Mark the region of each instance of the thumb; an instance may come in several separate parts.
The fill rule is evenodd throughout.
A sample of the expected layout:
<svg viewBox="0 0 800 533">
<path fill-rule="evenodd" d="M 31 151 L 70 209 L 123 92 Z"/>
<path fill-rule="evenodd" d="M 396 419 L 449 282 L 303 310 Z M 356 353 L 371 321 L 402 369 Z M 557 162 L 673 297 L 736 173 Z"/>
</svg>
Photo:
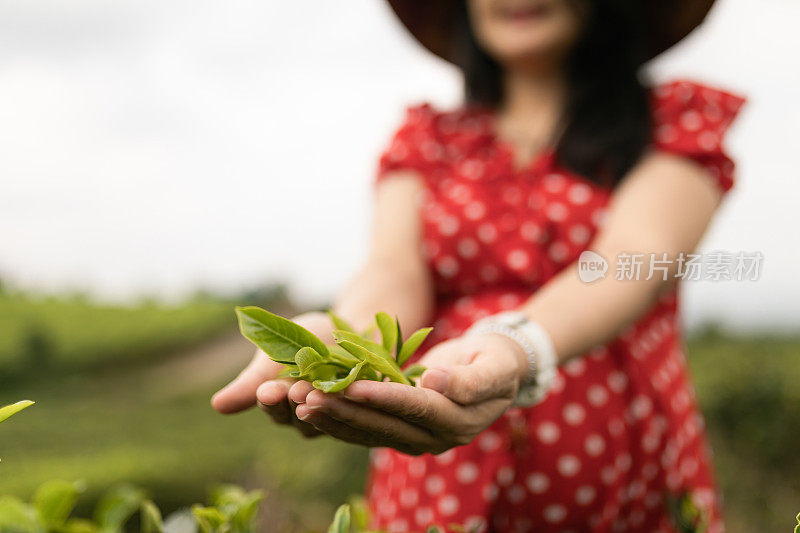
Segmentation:
<svg viewBox="0 0 800 533">
<path fill-rule="evenodd" d="M 256 391 L 262 383 L 272 378 L 275 372 L 271 361 L 261 351 L 257 351 L 250 363 L 235 379 L 213 396 L 211 402 L 214 409 L 223 414 L 235 413 L 252 407 L 256 402 Z"/>
<path fill-rule="evenodd" d="M 513 394 L 514 387 L 513 376 L 501 371 L 489 358 L 479 356 L 469 364 L 453 366 L 428 368 L 422 375 L 420 383 L 422 387 L 437 391 L 456 403 L 467 405 L 481 402 L 491 399 L 509 396 Z"/>
</svg>

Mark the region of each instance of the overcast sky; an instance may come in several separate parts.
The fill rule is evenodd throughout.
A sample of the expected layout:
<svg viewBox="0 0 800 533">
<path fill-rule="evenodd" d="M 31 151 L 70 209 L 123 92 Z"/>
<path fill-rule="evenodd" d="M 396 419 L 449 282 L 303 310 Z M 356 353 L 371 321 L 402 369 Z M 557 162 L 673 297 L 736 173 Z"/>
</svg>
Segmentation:
<svg viewBox="0 0 800 533">
<path fill-rule="evenodd" d="M 371 182 L 377 156 L 408 104 L 427 100 L 446 107 L 458 104 L 460 80 L 452 68 L 418 48 L 393 19 L 382 0 L 280 2 L 276 1 L 6 0 L 0 4 L 0 278 L 41 291 L 86 290 L 104 299 L 126 300 L 144 293 L 174 299 L 200 286 L 228 291 L 282 278 L 289 282 L 294 295 L 309 303 L 325 302 L 351 274 L 365 253 Z M 708 250 L 761 251 L 765 256 L 762 280 L 752 283 L 687 282 L 685 292 L 690 323 L 714 320 L 734 329 L 792 328 L 800 323 L 800 286 L 798 240 L 800 108 L 797 103 L 800 3 L 793 0 L 719 0 L 706 25 L 651 66 L 656 80 L 690 78 L 745 94 L 750 99 L 727 142 L 739 163 L 739 179 L 702 246 Z"/>
</svg>

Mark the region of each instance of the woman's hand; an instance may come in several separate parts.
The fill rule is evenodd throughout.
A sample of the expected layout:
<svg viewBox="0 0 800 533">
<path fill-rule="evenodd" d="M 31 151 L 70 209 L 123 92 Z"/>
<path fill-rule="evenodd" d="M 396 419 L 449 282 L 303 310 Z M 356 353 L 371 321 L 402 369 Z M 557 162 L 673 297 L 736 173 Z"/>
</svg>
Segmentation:
<svg viewBox="0 0 800 533">
<path fill-rule="evenodd" d="M 277 378 L 284 368 L 281 364 L 272 361 L 262 350 L 256 350 L 252 360 L 244 370 L 229 384 L 212 397 L 212 406 L 222 414 L 236 413 L 249 408 L 256 404 L 270 416 L 277 424 L 293 425 L 304 435 L 308 437 L 317 436 L 322 434 L 311 425 L 297 419 L 294 413 L 295 406 L 287 398 L 288 392 L 296 380 L 289 378 Z M 299 315 L 292 320 L 320 337 L 326 343 L 332 342 L 331 333 L 332 325 L 328 316 L 323 313 L 312 312 Z"/>
<path fill-rule="evenodd" d="M 390 447 L 409 454 L 440 453 L 456 446 L 467 444 L 502 415 L 514 399 L 521 379 L 527 374 L 528 363 L 521 347 L 511 340 L 496 333 L 461 337 L 441 343 L 430 350 L 420 363 L 428 367 L 417 387 L 388 382 L 356 381 L 341 394 L 325 394 L 303 381 L 296 382 L 289 392 L 289 400 L 296 405 L 295 416 L 318 430 L 341 440 L 372 447 Z"/>
</svg>

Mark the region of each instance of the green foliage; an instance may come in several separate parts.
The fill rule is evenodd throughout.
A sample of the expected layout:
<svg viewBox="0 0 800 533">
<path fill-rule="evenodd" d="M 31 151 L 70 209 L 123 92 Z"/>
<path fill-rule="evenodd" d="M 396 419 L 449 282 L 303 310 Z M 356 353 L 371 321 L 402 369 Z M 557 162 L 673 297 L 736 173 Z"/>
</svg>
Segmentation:
<svg viewBox="0 0 800 533">
<path fill-rule="evenodd" d="M 161 511 L 143 490 L 129 485 L 121 485 L 109 491 L 96 506 L 93 519 L 70 518 L 79 496 L 84 490 L 84 484 L 53 480 L 43 484 L 37 490 L 32 503 L 27 503 L 14 496 L 0 496 L 0 531 L 7 533 L 122 533 L 133 516 L 139 511 L 139 532 L 144 533 L 164 533 L 165 529 Z M 247 492 L 239 487 L 226 484 L 212 492 L 210 506 L 194 505 L 191 512 L 197 528 L 204 533 L 256 533 L 255 522 L 259 504 L 263 497 L 262 491 Z"/>
<path fill-rule="evenodd" d="M 43 373 L 56 374 L 79 373 L 121 362 L 140 361 L 150 359 L 167 351 L 194 345 L 233 327 L 229 314 L 230 304 L 224 301 L 207 299 L 172 305 L 148 303 L 127 306 L 99 304 L 83 298 L 41 297 L 18 293 L 0 294 L 0 375 L 3 381 L 34 375 L 39 379 Z"/>
<path fill-rule="evenodd" d="M 350 325 L 332 312 L 328 312 L 336 329 L 332 333 L 336 345 L 327 346 L 311 332 L 287 319 L 256 307 L 236 307 L 241 333 L 276 362 L 286 365 L 288 376 L 311 382 L 314 387 L 325 392 L 335 392 L 343 390 L 356 380 L 387 380 L 412 386 L 425 369 L 416 365 L 404 373 L 400 368 L 419 347 L 433 328 L 424 328 L 411 335 L 407 341 L 403 343 L 399 322 L 383 312 L 376 313 L 375 323 L 381 334 L 380 344 L 354 332 Z"/>
<path fill-rule="evenodd" d="M 23 400 L 7 406 L 0 408 L 0 421 L 1 423 L 20 411 L 34 404 L 35 402 L 28 400 Z"/>
</svg>

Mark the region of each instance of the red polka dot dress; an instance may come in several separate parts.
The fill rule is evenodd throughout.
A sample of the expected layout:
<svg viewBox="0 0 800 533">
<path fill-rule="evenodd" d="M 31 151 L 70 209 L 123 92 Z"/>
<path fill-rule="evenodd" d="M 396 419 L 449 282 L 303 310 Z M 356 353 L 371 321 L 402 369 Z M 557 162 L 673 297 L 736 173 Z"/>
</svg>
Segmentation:
<svg viewBox="0 0 800 533">
<path fill-rule="evenodd" d="M 471 443 L 439 455 L 409 456 L 386 448 L 372 451 L 368 498 L 375 527 L 393 532 L 424 531 L 430 524 L 460 524 L 478 531 L 519 532 L 673 532 L 667 501 L 687 494 L 708 519 L 711 533 L 724 531 L 702 422 L 688 374 L 675 291 L 664 295 L 644 316 L 614 340 L 560 367 L 553 389 L 542 403 L 527 409 L 513 408 Z M 499 311 L 513 309 L 586 250 L 603 222 L 611 191 L 562 168 L 551 153 L 545 153 L 526 168 L 514 169 L 512 150 L 494 137 L 492 113 L 475 110 L 439 112 L 424 104 L 409 109 L 406 120 L 381 159 L 379 179 L 396 170 L 416 170 L 424 179 L 426 192 L 421 211 L 424 227 L 423 250 L 434 275 L 438 300 L 431 344 L 459 335 L 476 320 Z M 708 170 L 708 176 L 725 192 L 732 186 L 733 163 L 722 150 L 722 137 L 744 101 L 736 96 L 687 81 L 655 87 L 651 96 L 654 121 L 654 148 L 693 159 Z"/>
</svg>

